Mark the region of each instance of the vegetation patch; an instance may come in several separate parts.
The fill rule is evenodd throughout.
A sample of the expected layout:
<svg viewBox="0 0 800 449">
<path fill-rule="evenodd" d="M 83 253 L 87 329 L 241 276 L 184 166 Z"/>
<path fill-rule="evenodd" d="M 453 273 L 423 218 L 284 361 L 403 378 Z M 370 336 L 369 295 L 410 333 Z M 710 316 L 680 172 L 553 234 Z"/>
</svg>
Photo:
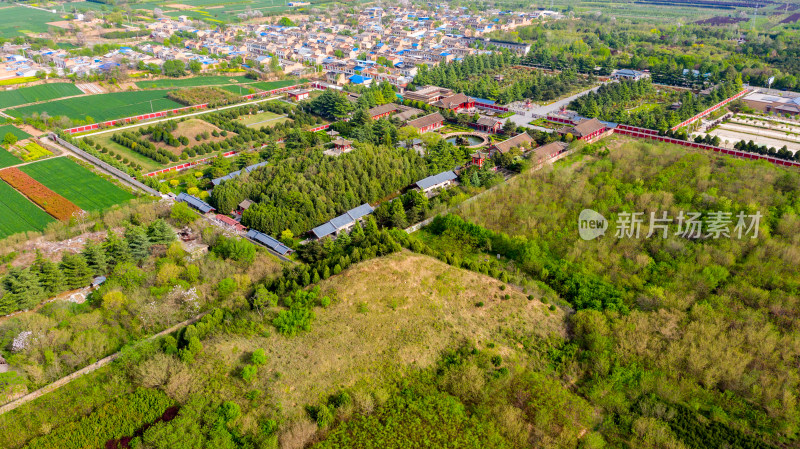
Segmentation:
<svg viewBox="0 0 800 449">
<path fill-rule="evenodd" d="M 58 220 L 68 220 L 81 210 L 80 208 L 62 196 L 54 192 L 19 169 L 14 167 L 0 170 L 0 179 L 6 182 Z"/>
<path fill-rule="evenodd" d="M 43 231 L 49 223 L 53 222 L 53 218 L 22 195 L 4 182 L 0 182 L 0 238 L 4 238 L 19 233 L 29 231 Z"/>
<path fill-rule="evenodd" d="M 143 426 L 152 422 L 161 417 L 168 408 L 173 405 L 173 401 L 159 390 L 138 389 L 133 393 L 117 398 L 110 402 L 100 406 L 89 415 L 76 422 L 70 423 L 56 429 L 47 435 L 33 439 L 26 447 L 30 449 L 57 449 L 96 447 L 103 447 L 107 441 L 131 435 Z"/>
<path fill-rule="evenodd" d="M 58 157 L 22 166 L 20 170 L 67 199 L 86 211 L 100 211 L 132 199 L 133 195 L 67 157 Z"/>
<path fill-rule="evenodd" d="M 83 92 L 72 83 L 52 83 L 48 84 L 44 84 L 28 87 L 22 87 L 12 90 L 8 90 L 0 91 L 0 108 L 5 108 L 17 106 L 29 103 L 41 102 L 69 96 L 83 95 Z"/>
<path fill-rule="evenodd" d="M 186 106 L 202 104 L 208 104 L 208 107 L 215 107 L 242 102 L 242 97 L 238 95 L 220 88 L 211 86 L 213 87 L 193 87 L 169 92 L 167 97 L 171 100 Z"/>
</svg>

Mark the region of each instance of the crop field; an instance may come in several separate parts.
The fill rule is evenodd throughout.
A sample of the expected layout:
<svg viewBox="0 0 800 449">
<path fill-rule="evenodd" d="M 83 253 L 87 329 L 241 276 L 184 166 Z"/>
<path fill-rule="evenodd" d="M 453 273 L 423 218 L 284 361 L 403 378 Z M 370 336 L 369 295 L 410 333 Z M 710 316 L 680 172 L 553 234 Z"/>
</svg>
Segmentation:
<svg viewBox="0 0 800 449">
<path fill-rule="evenodd" d="M 3 17 L 0 21 L 0 37 L 9 38 L 19 36 L 28 32 L 43 32 L 47 31 L 48 27 L 47 23 L 60 20 L 60 15 L 40 10 L 18 6 L 0 8 L 0 17 Z"/>
<path fill-rule="evenodd" d="M 13 154 L 4 149 L 0 148 L 0 168 L 4 168 L 22 163 L 23 161 L 14 156 Z"/>
<path fill-rule="evenodd" d="M 296 80 L 292 79 L 287 79 L 285 80 L 277 81 L 261 82 L 257 82 L 250 85 L 253 87 L 255 87 L 264 91 L 268 91 L 284 87 L 308 82 L 308 79 L 300 79 Z"/>
<path fill-rule="evenodd" d="M 50 117 L 65 116 L 74 120 L 86 120 L 87 116 L 91 118 L 90 122 L 99 122 L 169 109 L 185 107 L 180 104 L 166 98 L 167 90 L 151 90 L 153 91 L 120 92 L 79 97 L 60 100 L 8 110 L 8 114 L 17 117 L 30 116 L 34 113 L 41 113 L 46 112 Z"/>
<path fill-rule="evenodd" d="M 14 234 L 29 231 L 42 231 L 49 223 L 54 221 L 53 218 L 7 184 L 0 181 L 0 238 L 4 238 Z"/>
<path fill-rule="evenodd" d="M 47 187 L 66 198 L 84 210 L 91 211 L 103 210 L 115 205 L 132 199 L 133 195 L 120 188 L 66 157 L 59 157 L 30 164 L 20 167 L 21 170 Z"/>
<path fill-rule="evenodd" d="M 81 95 L 84 93 L 72 83 L 54 83 L 52 84 L 46 84 L 29 87 L 22 87 L 17 89 L 0 91 L 0 108 L 7 108 L 26 104 L 77 95 Z"/>
<path fill-rule="evenodd" d="M 8 132 L 14 135 L 20 140 L 29 138 L 31 135 L 24 131 L 12 125 L 0 125 L 0 139 L 1 141 Z"/>
<path fill-rule="evenodd" d="M 201 76 L 182 79 L 167 79 L 147 81 L 141 81 L 134 83 L 141 89 L 153 89 L 176 88 L 186 87 L 209 86 L 235 85 L 240 84 L 246 84 L 256 82 L 244 76 Z"/>
</svg>

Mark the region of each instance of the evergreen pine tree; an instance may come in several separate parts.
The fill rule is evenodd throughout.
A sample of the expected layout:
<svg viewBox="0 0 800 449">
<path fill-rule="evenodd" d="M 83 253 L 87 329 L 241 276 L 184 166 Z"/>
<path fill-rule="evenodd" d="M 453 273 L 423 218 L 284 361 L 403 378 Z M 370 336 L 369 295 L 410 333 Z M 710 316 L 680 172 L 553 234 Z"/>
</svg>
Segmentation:
<svg viewBox="0 0 800 449">
<path fill-rule="evenodd" d="M 4 304 L 0 304 L 0 308 L 7 307 L 12 307 L 9 311 L 29 309 L 37 304 L 44 298 L 46 294 L 39 283 L 37 274 L 29 269 L 11 268 L 3 279 L 2 283 L 3 287 L 6 292 L 2 299 Z"/>
<path fill-rule="evenodd" d="M 98 276 L 107 273 L 108 269 L 108 258 L 101 245 L 90 240 L 84 247 L 84 249 L 82 253 L 87 262 L 88 266 L 92 269 L 93 273 Z"/>
<path fill-rule="evenodd" d="M 92 278 L 92 271 L 84 257 L 79 254 L 64 254 L 60 265 L 64 278 L 64 285 L 72 289 L 87 286 Z"/>
<path fill-rule="evenodd" d="M 166 245 L 172 242 L 176 239 L 174 231 L 170 227 L 163 219 L 158 219 L 149 226 L 147 232 L 149 239 L 152 244 L 164 244 Z"/>
<path fill-rule="evenodd" d="M 103 248 L 107 256 L 108 262 L 113 265 L 118 265 L 125 262 L 130 261 L 131 257 L 130 250 L 126 241 L 112 231 L 108 235 L 103 244 Z"/>
<path fill-rule="evenodd" d="M 65 277 L 62 271 L 58 265 L 51 261 L 45 261 L 39 269 L 39 282 L 47 295 L 52 296 L 64 290 L 65 282 Z"/>
<path fill-rule="evenodd" d="M 146 258 L 149 254 L 149 250 L 151 243 L 144 228 L 137 226 L 128 228 L 125 234 L 125 238 L 132 258 L 136 261 L 140 261 Z"/>
</svg>

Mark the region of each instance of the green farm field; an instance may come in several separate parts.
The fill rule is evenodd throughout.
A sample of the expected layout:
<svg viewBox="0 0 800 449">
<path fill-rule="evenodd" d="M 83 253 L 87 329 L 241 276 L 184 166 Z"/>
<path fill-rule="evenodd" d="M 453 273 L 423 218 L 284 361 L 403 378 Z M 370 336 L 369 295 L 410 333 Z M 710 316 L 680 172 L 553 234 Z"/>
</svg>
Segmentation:
<svg viewBox="0 0 800 449">
<path fill-rule="evenodd" d="M 91 211 L 103 210 L 115 205 L 132 199 L 133 195 L 88 170 L 67 157 L 60 157 L 45 160 L 20 167 L 21 170 L 55 192 L 63 196 L 84 210 Z"/>
<path fill-rule="evenodd" d="M 185 107 L 183 105 L 168 99 L 166 90 L 151 90 L 153 91 L 120 92 L 79 97 L 53 101 L 46 103 L 22 107 L 8 110 L 8 114 L 17 117 L 25 117 L 33 114 L 46 112 L 50 117 L 65 116 L 74 120 L 86 120 L 87 116 L 91 118 L 90 122 L 99 122 L 169 109 Z"/>
<path fill-rule="evenodd" d="M 72 83 L 54 83 L 52 84 L 45 84 L 29 87 L 22 87 L 18 89 L 10 90 L 0 91 L 0 108 L 7 108 L 37 102 L 51 100 L 70 96 L 81 95 L 84 93 Z"/>
<path fill-rule="evenodd" d="M 28 199 L 4 182 L 0 182 L 0 238 L 4 238 L 18 233 L 32 231 L 43 231 L 48 224 L 54 220 L 51 216 L 28 200 Z"/>
<path fill-rule="evenodd" d="M 178 79 L 166 79 L 147 81 L 141 81 L 134 83 L 141 89 L 155 89 L 174 88 L 204 86 L 213 86 L 248 84 L 256 81 L 244 76 L 201 76 L 197 77 Z"/>
<path fill-rule="evenodd" d="M 6 150 L 1 148 L 0 149 L 0 168 L 4 168 L 22 163 L 23 161 L 18 158 Z"/>
<path fill-rule="evenodd" d="M 20 140 L 29 138 L 31 135 L 24 131 L 12 125 L 0 125 L 0 139 L 2 139 L 8 132 L 16 136 Z"/>
<path fill-rule="evenodd" d="M 61 20 L 61 16 L 57 13 L 56 14 L 36 9 L 17 6 L 0 7 L 0 37 L 9 38 L 19 36 L 28 32 L 45 32 L 49 29 L 47 23 Z"/>
</svg>

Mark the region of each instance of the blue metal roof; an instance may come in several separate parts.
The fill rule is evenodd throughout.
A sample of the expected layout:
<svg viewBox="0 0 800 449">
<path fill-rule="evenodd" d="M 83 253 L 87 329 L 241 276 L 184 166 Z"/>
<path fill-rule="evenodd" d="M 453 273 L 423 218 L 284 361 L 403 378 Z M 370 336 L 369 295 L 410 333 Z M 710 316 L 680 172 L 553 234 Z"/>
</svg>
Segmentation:
<svg viewBox="0 0 800 449">
<path fill-rule="evenodd" d="M 477 97 L 469 97 L 479 103 L 487 104 L 492 105 L 496 103 L 496 101 L 492 100 L 485 99 Z"/>
<path fill-rule="evenodd" d="M 438 174 L 427 177 L 417 182 L 416 184 L 420 189 L 424 190 L 447 181 L 451 181 L 457 179 L 456 174 L 452 171 L 447 171 Z"/>
<path fill-rule="evenodd" d="M 361 75 L 353 75 L 348 78 L 352 83 L 357 84 L 361 84 L 371 80 L 373 78 L 363 76 Z"/>
<path fill-rule="evenodd" d="M 262 167 L 268 164 L 267 160 L 259 163 L 248 166 L 243 169 L 232 172 L 222 177 L 216 178 L 212 180 L 212 185 L 217 186 L 223 182 L 238 177 L 242 172 L 249 173 L 253 171 L 258 168 Z"/>
</svg>

